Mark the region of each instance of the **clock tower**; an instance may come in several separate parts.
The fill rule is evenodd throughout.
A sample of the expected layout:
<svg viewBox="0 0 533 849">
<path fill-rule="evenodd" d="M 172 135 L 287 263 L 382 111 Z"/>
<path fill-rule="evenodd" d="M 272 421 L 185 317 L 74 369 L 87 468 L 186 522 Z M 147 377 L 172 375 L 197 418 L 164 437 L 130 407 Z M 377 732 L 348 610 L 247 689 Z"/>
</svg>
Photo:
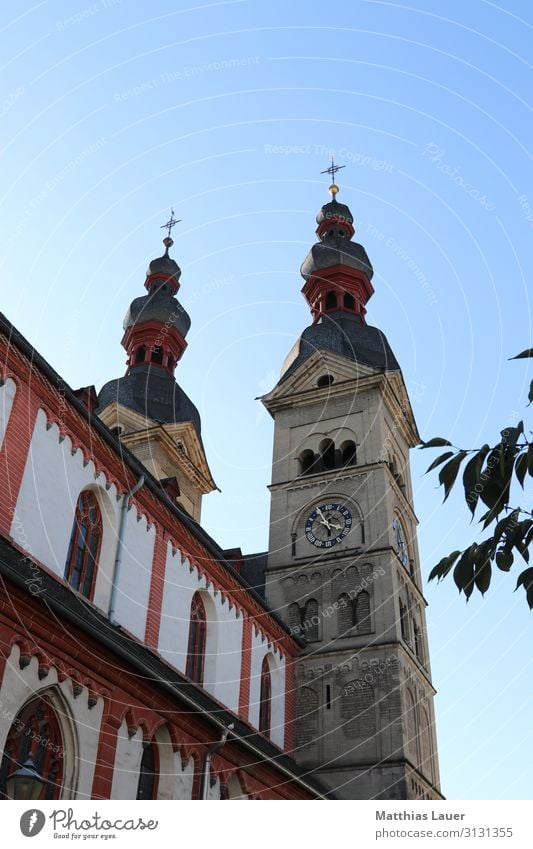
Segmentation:
<svg viewBox="0 0 533 849">
<path fill-rule="evenodd" d="M 269 549 L 265 592 L 269 604 L 306 643 L 295 669 L 294 697 L 296 704 L 294 751 L 297 761 L 319 777 L 337 799 L 441 799 L 428 643 L 408 452 L 420 441 L 401 370 L 383 333 L 365 322 L 366 305 L 373 292 L 373 268 L 363 246 L 352 240 L 355 232 L 351 209 L 337 201 L 338 186 L 330 186 L 332 198 L 318 213 L 317 241 L 302 264 L 303 291 L 313 318 L 285 360 L 279 382 L 262 400 L 275 422 Z"/>
</svg>

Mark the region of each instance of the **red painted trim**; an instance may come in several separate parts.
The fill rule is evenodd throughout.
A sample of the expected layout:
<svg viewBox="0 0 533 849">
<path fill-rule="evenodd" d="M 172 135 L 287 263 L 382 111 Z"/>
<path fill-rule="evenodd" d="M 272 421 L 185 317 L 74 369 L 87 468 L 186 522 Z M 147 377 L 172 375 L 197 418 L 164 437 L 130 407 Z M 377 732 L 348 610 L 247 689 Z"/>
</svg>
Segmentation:
<svg viewBox="0 0 533 849">
<path fill-rule="evenodd" d="M 17 500 L 24 473 L 40 401 L 28 385 L 21 381 L 15 381 L 17 386 L 0 454 L 0 532 L 9 537 Z"/>
<path fill-rule="evenodd" d="M 294 750 L 294 727 L 296 703 L 295 694 L 295 659 L 287 657 L 285 664 L 285 730 L 284 749 L 290 753 Z"/>
<path fill-rule="evenodd" d="M 157 528 L 152 565 L 151 578 L 145 634 L 145 643 L 156 651 L 158 647 L 165 577 L 167 553 L 167 543 L 163 536 L 162 530 Z"/>
<path fill-rule="evenodd" d="M 241 664 L 241 674 L 239 700 L 239 713 L 245 720 L 249 719 L 250 680 L 251 674 L 252 636 L 252 622 L 249 616 L 245 614 L 243 624 Z"/>
</svg>

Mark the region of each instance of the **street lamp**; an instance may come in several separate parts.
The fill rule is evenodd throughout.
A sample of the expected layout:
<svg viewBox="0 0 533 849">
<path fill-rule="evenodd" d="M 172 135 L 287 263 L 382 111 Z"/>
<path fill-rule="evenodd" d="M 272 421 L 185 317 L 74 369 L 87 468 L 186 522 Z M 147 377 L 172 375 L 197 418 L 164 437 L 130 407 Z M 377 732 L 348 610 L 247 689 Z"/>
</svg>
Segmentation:
<svg viewBox="0 0 533 849">
<path fill-rule="evenodd" d="M 46 783 L 45 779 L 38 772 L 30 756 L 22 766 L 18 766 L 18 768 L 8 776 L 6 783 L 6 794 L 10 799 L 17 800 L 37 800 L 40 796 L 43 787 Z"/>
</svg>

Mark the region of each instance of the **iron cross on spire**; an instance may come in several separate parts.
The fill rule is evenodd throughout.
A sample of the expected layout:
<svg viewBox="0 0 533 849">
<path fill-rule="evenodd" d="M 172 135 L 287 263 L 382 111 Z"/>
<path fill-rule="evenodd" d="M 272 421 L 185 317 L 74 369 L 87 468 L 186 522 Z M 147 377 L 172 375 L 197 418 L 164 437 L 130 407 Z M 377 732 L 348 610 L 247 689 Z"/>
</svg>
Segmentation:
<svg viewBox="0 0 533 849">
<path fill-rule="evenodd" d="M 327 173 L 331 175 L 332 181 L 334 184 L 335 180 L 335 174 L 340 170 L 347 166 L 343 165 L 339 166 L 334 164 L 334 159 L 332 156 L 331 166 L 320 173 L 324 174 Z"/>
<path fill-rule="evenodd" d="M 174 210 L 175 209 L 171 208 L 171 215 L 169 220 L 163 225 L 161 225 L 160 229 L 167 229 L 169 239 L 171 236 L 171 231 L 174 226 L 178 223 L 180 223 L 181 219 L 174 219 Z"/>
</svg>

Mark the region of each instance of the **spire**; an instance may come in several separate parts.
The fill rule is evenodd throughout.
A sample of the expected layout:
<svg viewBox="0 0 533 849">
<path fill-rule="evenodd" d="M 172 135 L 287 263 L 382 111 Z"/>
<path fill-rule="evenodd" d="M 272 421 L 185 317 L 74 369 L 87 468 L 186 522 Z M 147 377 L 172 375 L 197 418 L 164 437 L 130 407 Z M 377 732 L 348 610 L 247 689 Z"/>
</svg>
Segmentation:
<svg viewBox="0 0 533 849">
<path fill-rule="evenodd" d="M 333 156 L 332 155 L 331 164 L 328 168 L 321 172 L 321 174 L 330 174 L 332 179 L 332 183 L 329 187 L 329 191 L 332 196 L 333 201 L 336 195 L 339 191 L 339 187 L 335 184 L 335 173 L 347 166 L 341 165 L 335 165 Z"/>
<path fill-rule="evenodd" d="M 168 252 L 174 243 L 170 235 L 172 228 L 179 222 L 174 217 L 174 211 L 172 208 L 170 219 L 161 227 L 169 232 L 163 240 L 165 253 L 150 262 L 146 274 L 145 287 L 149 293 L 133 300 L 124 319 L 124 333 L 122 344 L 128 354 L 128 375 L 132 370 L 144 368 L 148 366 L 167 371 L 172 376 L 187 344 L 185 338 L 190 326 L 190 318 L 175 296 L 180 288 L 181 269 Z"/>
<path fill-rule="evenodd" d="M 333 181 L 329 188 L 331 200 L 322 206 L 317 215 L 316 220 L 318 225 L 316 233 L 320 241 L 313 246 L 301 267 L 301 274 L 306 282 L 302 291 L 310 306 L 314 322 L 321 322 L 327 313 L 344 312 L 360 318 L 363 322 L 366 311 L 366 304 L 374 291 L 370 282 L 373 275 L 372 266 L 363 246 L 351 241 L 355 233 L 353 216 L 348 206 L 338 202 L 337 197 L 340 189 Z M 331 164 L 323 173 L 331 174 L 332 178 L 343 166 L 336 165 L 333 158 Z"/>
</svg>

